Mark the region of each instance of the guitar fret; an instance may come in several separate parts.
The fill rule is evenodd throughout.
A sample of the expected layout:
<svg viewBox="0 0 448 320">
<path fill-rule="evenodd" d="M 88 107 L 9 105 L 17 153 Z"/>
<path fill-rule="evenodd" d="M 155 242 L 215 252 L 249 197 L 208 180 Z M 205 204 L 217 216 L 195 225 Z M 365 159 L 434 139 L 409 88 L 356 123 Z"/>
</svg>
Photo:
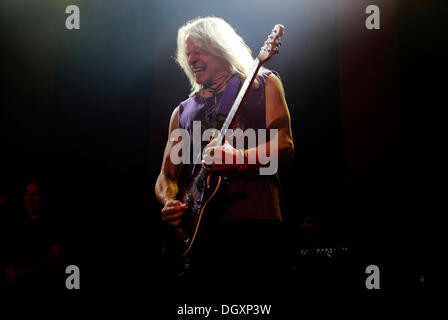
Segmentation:
<svg viewBox="0 0 448 320">
<path fill-rule="evenodd" d="M 217 137 L 217 141 L 222 144 L 226 132 L 229 128 L 231 123 L 233 120 L 235 115 L 238 110 L 242 100 L 249 86 L 253 82 L 252 80 L 261 65 L 260 60 L 256 58 L 250 70 L 249 77 L 246 78 L 240 90 L 224 123 Z"/>
</svg>

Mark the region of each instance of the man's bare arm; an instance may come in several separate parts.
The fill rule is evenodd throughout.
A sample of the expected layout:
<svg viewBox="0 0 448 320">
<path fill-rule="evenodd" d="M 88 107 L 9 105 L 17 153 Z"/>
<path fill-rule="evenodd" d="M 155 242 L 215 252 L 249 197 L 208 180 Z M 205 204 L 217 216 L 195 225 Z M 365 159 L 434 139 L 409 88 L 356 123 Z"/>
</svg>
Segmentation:
<svg viewBox="0 0 448 320">
<path fill-rule="evenodd" d="M 170 121 L 167 144 L 166 145 L 163 157 L 161 169 L 155 187 L 155 193 L 158 200 L 164 207 L 162 210 L 162 219 L 166 222 L 176 227 L 180 225 L 181 218 L 185 213 L 188 206 L 180 201 L 176 200 L 179 190 L 177 180 L 180 169 L 180 165 L 173 164 L 170 158 L 170 154 L 173 147 L 179 143 L 183 143 L 181 140 L 175 141 L 170 141 L 170 136 L 173 131 L 179 128 L 178 123 L 178 107 L 173 112 Z"/>
</svg>

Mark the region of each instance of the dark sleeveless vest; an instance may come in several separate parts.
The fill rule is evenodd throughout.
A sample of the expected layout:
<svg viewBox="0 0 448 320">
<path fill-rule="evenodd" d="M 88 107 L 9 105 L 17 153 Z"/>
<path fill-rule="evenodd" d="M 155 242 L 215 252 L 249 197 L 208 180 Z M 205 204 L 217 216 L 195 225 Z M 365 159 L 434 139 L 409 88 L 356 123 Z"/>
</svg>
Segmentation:
<svg viewBox="0 0 448 320">
<path fill-rule="evenodd" d="M 215 224 L 220 225 L 230 222 L 249 220 L 282 220 L 279 201 L 279 184 L 278 173 L 271 175 L 260 175 L 258 168 L 238 173 L 227 178 L 221 187 L 222 191 L 216 196 L 210 209 L 210 213 L 214 216 Z M 187 130 L 192 138 L 193 121 L 201 121 L 201 133 L 213 126 L 219 103 L 214 97 L 204 98 L 198 94 L 182 102 L 179 106 L 178 116 L 179 120 L 179 127 Z M 256 129 L 266 129 L 265 96 L 265 80 L 272 72 L 265 69 L 257 77 L 259 84 L 259 89 L 251 89 L 237 119 L 234 128 L 245 130 L 249 128 Z M 189 181 L 191 177 L 192 165 L 183 165 L 180 180 L 185 179 Z M 204 147 L 208 142 L 203 142 Z"/>
</svg>

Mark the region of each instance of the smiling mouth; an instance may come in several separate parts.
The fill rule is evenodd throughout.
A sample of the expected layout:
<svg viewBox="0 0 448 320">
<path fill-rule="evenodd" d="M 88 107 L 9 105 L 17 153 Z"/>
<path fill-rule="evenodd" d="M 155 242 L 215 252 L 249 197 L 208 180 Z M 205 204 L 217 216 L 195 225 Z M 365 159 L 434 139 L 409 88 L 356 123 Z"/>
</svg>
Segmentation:
<svg viewBox="0 0 448 320">
<path fill-rule="evenodd" d="M 206 67 L 202 67 L 198 68 L 192 68 L 192 71 L 194 75 L 198 75 L 197 74 L 206 70 Z"/>
</svg>

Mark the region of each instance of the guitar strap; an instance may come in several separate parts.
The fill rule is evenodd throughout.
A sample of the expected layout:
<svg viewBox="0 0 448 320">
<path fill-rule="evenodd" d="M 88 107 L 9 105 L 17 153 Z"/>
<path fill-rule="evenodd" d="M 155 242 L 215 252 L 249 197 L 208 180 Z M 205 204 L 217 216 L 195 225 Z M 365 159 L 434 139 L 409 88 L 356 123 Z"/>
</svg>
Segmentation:
<svg viewBox="0 0 448 320">
<path fill-rule="evenodd" d="M 220 130 L 233 104 L 239 90 L 240 84 L 241 83 L 238 74 L 234 74 L 229 81 L 226 88 L 223 93 L 222 97 L 219 104 L 218 111 L 215 118 L 214 125 L 214 129 Z"/>
</svg>

